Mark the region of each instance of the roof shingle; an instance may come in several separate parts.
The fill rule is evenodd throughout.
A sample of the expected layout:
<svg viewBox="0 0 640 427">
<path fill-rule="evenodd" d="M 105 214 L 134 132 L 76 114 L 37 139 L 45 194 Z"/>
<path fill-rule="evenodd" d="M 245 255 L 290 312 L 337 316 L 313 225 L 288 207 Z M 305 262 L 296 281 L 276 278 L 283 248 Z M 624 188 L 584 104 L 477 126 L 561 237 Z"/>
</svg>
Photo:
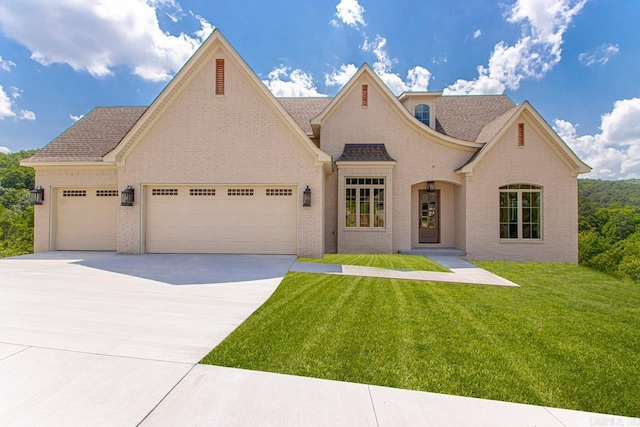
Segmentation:
<svg viewBox="0 0 640 427">
<path fill-rule="evenodd" d="M 341 156 L 336 161 L 396 161 L 387 153 L 385 144 L 377 143 L 375 144 L 345 144 L 344 150 Z"/>
<path fill-rule="evenodd" d="M 310 122 L 312 119 L 323 111 L 333 98 L 327 97 L 318 97 L 302 98 L 298 97 L 296 98 L 277 98 L 280 103 L 296 122 L 305 132 L 308 135 L 312 135 L 312 130 Z"/>
<path fill-rule="evenodd" d="M 90 161 L 101 162 L 104 155 L 113 150 L 147 109 L 147 107 L 97 107 L 70 127 L 27 161 Z M 484 142 L 498 131 L 508 118 L 515 105 L 509 98 L 503 95 L 489 96 L 443 96 L 436 98 L 435 110 L 436 116 L 436 131 L 462 140 Z M 308 136 L 312 134 L 310 121 L 324 110 L 333 99 L 329 97 L 312 97 L 308 98 L 276 98 Z M 356 155 L 357 159 L 371 160 L 391 160 L 382 144 L 363 144 L 370 148 L 357 147 L 354 152 L 347 152 L 346 146 L 342 158 Z M 373 147 L 382 145 L 382 150 Z"/>
<path fill-rule="evenodd" d="M 436 98 L 435 103 L 436 125 L 435 129 L 439 132 L 462 140 L 475 142 L 482 131 L 483 127 L 514 107 L 514 103 L 505 95 L 456 95 L 452 96 L 443 96 Z"/>
<path fill-rule="evenodd" d="M 147 107 L 97 107 L 88 113 L 28 160 L 33 161 L 102 161 L 102 157 L 116 147 L 117 145 L 147 109 Z"/>
</svg>

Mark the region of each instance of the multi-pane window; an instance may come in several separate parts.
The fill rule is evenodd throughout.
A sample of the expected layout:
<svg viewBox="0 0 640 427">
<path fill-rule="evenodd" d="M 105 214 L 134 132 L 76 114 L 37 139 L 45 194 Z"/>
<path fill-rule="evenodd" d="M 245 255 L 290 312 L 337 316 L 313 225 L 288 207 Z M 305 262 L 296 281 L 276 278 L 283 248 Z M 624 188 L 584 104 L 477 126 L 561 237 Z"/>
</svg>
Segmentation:
<svg viewBox="0 0 640 427">
<path fill-rule="evenodd" d="M 500 239 L 542 239 L 542 233 L 541 220 L 542 216 L 542 194 L 541 187 L 533 185 L 523 184 L 514 184 L 500 187 Z"/>
<path fill-rule="evenodd" d="M 414 110 L 416 118 L 427 126 L 430 126 L 430 108 L 428 105 L 424 104 L 420 104 L 416 106 Z"/>
<path fill-rule="evenodd" d="M 385 211 L 384 204 L 385 178 L 346 178 L 346 190 L 345 194 L 346 208 L 345 227 L 356 228 L 383 228 L 385 225 Z"/>
</svg>

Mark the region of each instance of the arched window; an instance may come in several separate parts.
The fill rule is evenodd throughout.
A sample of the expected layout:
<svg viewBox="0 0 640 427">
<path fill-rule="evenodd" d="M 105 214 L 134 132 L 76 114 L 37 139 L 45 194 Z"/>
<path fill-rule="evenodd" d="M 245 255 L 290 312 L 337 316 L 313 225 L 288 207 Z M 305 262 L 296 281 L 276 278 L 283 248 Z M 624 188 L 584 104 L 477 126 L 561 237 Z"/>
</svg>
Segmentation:
<svg viewBox="0 0 640 427">
<path fill-rule="evenodd" d="M 540 186 L 525 184 L 513 184 L 500 187 L 500 239 L 515 239 L 519 240 L 526 239 L 542 239 L 542 189 Z"/>
<path fill-rule="evenodd" d="M 430 108 L 428 105 L 424 104 L 420 104 L 415 107 L 415 117 L 423 123 L 428 126 L 430 126 Z"/>
</svg>

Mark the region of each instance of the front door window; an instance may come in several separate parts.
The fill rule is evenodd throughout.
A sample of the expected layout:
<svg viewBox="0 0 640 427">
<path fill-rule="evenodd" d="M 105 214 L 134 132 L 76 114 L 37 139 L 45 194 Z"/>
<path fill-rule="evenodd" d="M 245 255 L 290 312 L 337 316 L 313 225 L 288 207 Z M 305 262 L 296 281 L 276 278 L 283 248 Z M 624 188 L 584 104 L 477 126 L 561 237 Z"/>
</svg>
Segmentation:
<svg viewBox="0 0 640 427">
<path fill-rule="evenodd" d="M 440 243 L 440 238 L 439 204 L 439 190 L 435 190 L 434 192 L 429 192 L 425 190 L 421 190 L 419 193 L 420 202 L 419 223 L 419 243 Z"/>
</svg>

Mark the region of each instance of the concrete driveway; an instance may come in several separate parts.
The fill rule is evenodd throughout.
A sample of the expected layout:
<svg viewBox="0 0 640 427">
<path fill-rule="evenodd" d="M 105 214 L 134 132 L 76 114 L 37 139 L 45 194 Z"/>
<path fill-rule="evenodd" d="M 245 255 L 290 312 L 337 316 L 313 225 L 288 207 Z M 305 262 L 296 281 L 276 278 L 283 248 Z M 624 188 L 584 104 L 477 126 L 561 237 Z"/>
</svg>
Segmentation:
<svg viewBox="0 0 640 427">
<path fill-rule="evenodd" d="M 196 364 L 272 294 L 296 257 L 286 256 L 161 255 L 126 256 L 109 253 L 64 253 L 32 255 L 0 260 L 0 426 L 256 426 L 369 426 L 430 425 L 448 427 L 544 426 L 565 427 L 592 425 L 639 426 L 637 419 L 430 393 Z"/>
<path fill-rule="evenodd" d="M 196 363 L 241 323 L 271 295 L 295 260 L 295 256 L 191 255 L 118 255 L 114 253 L 56 252 L 4 259 L 0 259 L 0 425 L 137 425 L 192 368 Z"/>
</svg>

